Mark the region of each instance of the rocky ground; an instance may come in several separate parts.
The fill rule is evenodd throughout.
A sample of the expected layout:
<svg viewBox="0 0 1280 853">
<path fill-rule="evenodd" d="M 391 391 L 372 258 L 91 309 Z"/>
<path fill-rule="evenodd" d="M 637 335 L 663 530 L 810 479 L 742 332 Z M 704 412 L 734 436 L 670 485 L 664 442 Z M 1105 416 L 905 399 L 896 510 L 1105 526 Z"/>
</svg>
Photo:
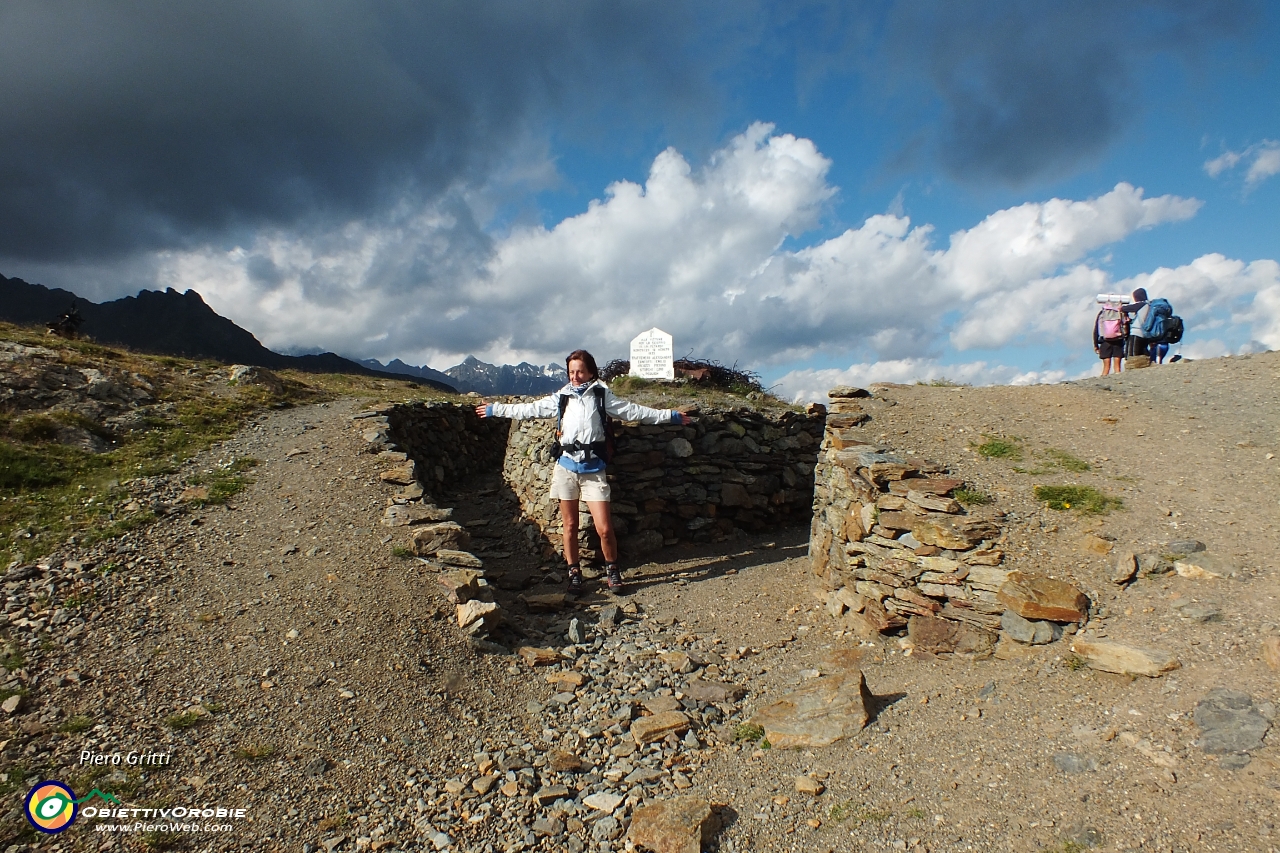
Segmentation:
<svg viewBox="0 0 1280 853">
<path fill-rule="evenodd" d="M 152 527 L 89 549 L 65 548 L 38 566 L 14 566 L 5 577 L 4 631 L 17 652 L 4 661 L 5 731 L 0 737 L 8 850 L 131 847 L 205 849 L 621 850 L 636 810 L 680 794 L 714 802 L 720 827 L 706 847 L 723 851 L 964 850 L 1273 850 L 1280 846 L 1274 815 L 1280 802 L 1280 755 L 1272 720 L 1280 693 L 1266 643 L 1275 642 L 1280 494 L 1280 353 L 1167 366 L 1059 386 L 1024 388 L 886 387 L 867 403 L 866 440 L 941 461 L 1006 512 L 1006 567 L 1071 578 L 1094 602 L 1081 638 L 1113 639 L 1172 652 L 1181 667 L 1154 679 L 1112 675 L 1081 666 L 1067 639 L 1037 647 L 1003 640 L 989 659 L 923 655 L 893 638 L 871 643 L 846 633 L 829 617 L 806 558 L 807 531 L 783 531 L 706 548 L 671 549 L 628 571 L 628 595 L 613 598 L 596 589 L 558 609 L 563 576 L 515 522 L 515 501 L 497 480 L 435 497 L 468 530 L 508 620 L 488 641 L 470 642 L 459 628 L 438 566 L 403 555 L 407 531 L 380 523 L 393 490 L 378 478 L 388 462 L 367 451 L 353 401 L 274 411 L 195 461 L 179 476 L 130 484 L 140 502 L 175 508 Z M 854 738 L 812 750 L 764 749 L 745 725 L 759 708 L 816 677 L 861 669 L 874 696 L 872 722 Z M 94 832 L 91 820 L 48 838 L 22 832 L 21 797 L 40 778 L 64 780 L 81 796 L 96 786 L 135 808 L 245 808 L 244 818 L 200 819 L 225 831 L 175 834 Z M 181 509 L 183 478 L 254 458 L 253 485 L 222 506 Z M 1076 482 L 1124 499 L 1124 508 L 1098 517 L 1044 508 L 1032 487 Z M 1226 577 L 1181 577 L 1158 559 L 1172 540 L 1200 540 Z M 1125 550 L 1156 556 L 1131 583 L 1111 581 L 1116 554 Z M 986 458 L 973 450 L 993 435 L 1019 447 L 1022 459 Z M 1236 749 L 1209 752 L 1225 736 Z"/>
</svg>

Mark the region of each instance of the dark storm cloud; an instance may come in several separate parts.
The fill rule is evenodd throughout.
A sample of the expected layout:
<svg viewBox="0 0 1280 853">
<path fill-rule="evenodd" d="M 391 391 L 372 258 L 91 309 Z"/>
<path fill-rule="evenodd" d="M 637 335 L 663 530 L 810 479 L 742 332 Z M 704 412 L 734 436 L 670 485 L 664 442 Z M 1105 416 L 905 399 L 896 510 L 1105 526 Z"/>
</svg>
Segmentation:
<svg viewBox="0 0 1280 853">
<path fill-rule="evenodd" d="M 915 0 L 897 5 L 886 20 L 888 64 L 896 78 L 925 79 L 937 95 L 938 116 L 915 116 L 909 147 L 932 151 L 951 176 L 968 182 L 995 179 L 1011 184 L 1064 174 L 1099 155 L 1137 115 L 1142 78 L 1156 68 L 1167 73 L 1170 62 L 1196 65 L 1225 40 L 1242 39 L 1260 13 L 1255 0 L 1176 0 L 1060 2 L 1008 2 L 1004 0 Z"/>
<path fill-rule="evenodd" d="M 139 249 L 182 246 L 266 225 L 304 225 L 380 209 L 398 198 L 432 198 L 458 181 L 481 180 L 518 137 L 552 116 L 573 118 L 655 102 L 691 111 L 706 93 L 684 34 L 693 30 L 679 4 L 538 0 L 437 0 L 427 3 L 362 0 L 90 3 L 11 0 L 0 7 L 0 256 L 40 260 L 117 256 Z"/>
</svg>

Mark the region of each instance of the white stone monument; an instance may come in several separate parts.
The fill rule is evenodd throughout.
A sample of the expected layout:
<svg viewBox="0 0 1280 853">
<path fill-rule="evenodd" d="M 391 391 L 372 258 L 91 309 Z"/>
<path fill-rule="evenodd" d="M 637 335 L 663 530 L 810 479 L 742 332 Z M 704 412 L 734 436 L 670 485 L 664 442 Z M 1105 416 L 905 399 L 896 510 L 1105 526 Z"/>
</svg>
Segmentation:
<svg viewBox="0 0 1280 853">
<path fill-rule="evenodd" d="M 673 339 L 671 335 L 655 327 L 635 337 L 630 343 L 630 375 L 646 379 L 656 379 L 675 380 L 673 357 Z"/>
</svg>

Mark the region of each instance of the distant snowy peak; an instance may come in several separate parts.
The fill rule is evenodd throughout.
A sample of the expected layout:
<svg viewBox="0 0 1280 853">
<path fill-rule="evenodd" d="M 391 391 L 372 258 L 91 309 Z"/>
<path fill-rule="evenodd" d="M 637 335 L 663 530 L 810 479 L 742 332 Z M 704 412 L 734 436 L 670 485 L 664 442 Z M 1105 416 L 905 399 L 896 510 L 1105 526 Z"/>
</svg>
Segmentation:
<svg viewBox="0 0 1280 853">
<path fill-rule="evenodd" d="M 564 367 L 553 363 L 542 367 L 526 363 L 497 366 L 482 362 L 470 355 L 462 363 L 446 370 L 447 380 L 464 393 L 473 391 L 483 396 L 517 395 L 524 396 L 544 395 L 562 386 L 568 380 Z"/>
<path fill-rule="evenodd" d="M 355 359 L 359 363 L 373 369 L 403 375 L 419 377 L 445 383 L 457 388 L 456 383 L 448 375 L 424 365 L 419 367 L 407 364 L 397 358 L 384 365 L 376 359 Z"/>
</svg>

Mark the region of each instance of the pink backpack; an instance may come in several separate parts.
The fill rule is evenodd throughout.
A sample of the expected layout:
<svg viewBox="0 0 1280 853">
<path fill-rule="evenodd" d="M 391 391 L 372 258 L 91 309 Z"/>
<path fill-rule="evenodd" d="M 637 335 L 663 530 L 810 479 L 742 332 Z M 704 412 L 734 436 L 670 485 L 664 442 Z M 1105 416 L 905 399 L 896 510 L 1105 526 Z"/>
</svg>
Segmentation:
<svg viewBox="0 0 1280 853">
<path fill-rule="evenodd" d="M 1099 337 L 1106 340 L 1116 340 L 1124 337 L 1124 317 L 1119 305 L 1112 303 L 1104 303 L 1098 318 L 1098 329 Z"/>
</svg>

